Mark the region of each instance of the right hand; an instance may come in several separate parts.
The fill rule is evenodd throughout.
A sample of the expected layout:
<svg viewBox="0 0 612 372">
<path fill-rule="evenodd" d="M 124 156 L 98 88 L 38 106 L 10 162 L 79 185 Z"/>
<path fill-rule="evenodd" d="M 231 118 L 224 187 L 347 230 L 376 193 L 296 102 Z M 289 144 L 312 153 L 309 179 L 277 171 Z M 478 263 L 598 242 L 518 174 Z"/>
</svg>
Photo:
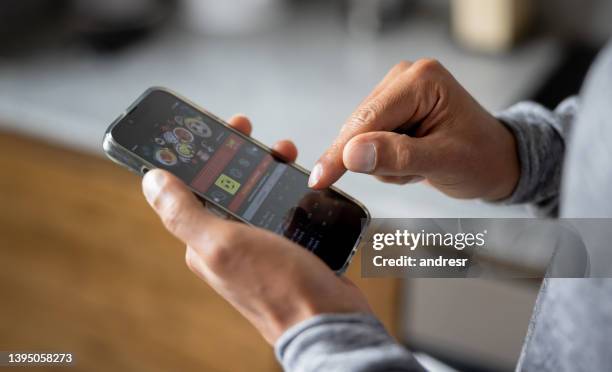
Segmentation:
<svg viewBox="0 0 612 372">
<path fill-rule="evenodd" d="M 483 198 L 489 200 L 503 199 L 511 195 L 519 179 L 520 169 L 514 136 L 507 128 L 475 101 L 444 67 L 434 60 L 420 60 L 414 63 L 404 61 L 394 67 L 349 118 L 342 128 L 339 135 L 313 168 L 309 184 L 314 189 L 326 188 L 339 179 L 346 170 L 374 175 L 386 182 L 402 184 L 423 180 L 449 196 L 460 198 Z"/>
</svg>

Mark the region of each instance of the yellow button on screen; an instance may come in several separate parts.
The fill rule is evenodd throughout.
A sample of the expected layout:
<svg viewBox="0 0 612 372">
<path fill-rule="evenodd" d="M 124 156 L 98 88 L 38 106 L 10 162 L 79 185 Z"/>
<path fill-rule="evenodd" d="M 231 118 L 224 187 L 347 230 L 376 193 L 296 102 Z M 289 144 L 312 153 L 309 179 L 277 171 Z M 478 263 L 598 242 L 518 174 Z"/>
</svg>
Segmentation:
<svg viewBox="0 0 612 372">
<path fill-rule="evenodd" d="M 234 195 L 239 188 L 241 184 L 230 177 L 224 174 L 221 174 L 217 180 L 216 179 L 215 185 L 232 195 Z"/>
</svg>

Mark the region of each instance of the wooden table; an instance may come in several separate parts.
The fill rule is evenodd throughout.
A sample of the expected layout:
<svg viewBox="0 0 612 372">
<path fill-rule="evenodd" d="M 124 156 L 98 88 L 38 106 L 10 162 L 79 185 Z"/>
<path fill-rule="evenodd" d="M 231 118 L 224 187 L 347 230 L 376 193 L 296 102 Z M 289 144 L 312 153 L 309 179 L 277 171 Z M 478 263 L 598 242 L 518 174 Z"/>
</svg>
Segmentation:
<svg viewBox="0 0 612 372">
<path fill-rule="evenodd" d="M 76 366 L 70 370 L 97 371 L 258 371 L 279 370 L 272 351 L 251 325 L 206 285 L 189 272 L 184 263 L 184 246 L 166 232 L 141 195 L 140 179 L 102 158 L 69 150 L 13 134 L 0 132 L 0 293 L 0 350 L 69 351 L 75 354 Z M 364 280 L 359 278 L 359 256 L 348 273 L 365 292 L 377 313 L 391 331 L 395 333 L 398 283 L 393 280 Z"/>
</svg>

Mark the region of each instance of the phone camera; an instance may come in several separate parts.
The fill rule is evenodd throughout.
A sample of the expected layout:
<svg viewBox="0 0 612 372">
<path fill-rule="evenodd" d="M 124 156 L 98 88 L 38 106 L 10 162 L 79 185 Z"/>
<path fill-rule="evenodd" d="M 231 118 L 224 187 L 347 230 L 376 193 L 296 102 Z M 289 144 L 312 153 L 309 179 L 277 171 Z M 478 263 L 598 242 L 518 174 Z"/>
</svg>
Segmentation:
<svg viewBox="0 0 612 372">
<path fill-rule="evenodd" d="M 143 175 L 147 173 L 149 170 L 149 168 L 145 166 L 142 166 L 141 168 L 141 172 Z"/>
</svg>

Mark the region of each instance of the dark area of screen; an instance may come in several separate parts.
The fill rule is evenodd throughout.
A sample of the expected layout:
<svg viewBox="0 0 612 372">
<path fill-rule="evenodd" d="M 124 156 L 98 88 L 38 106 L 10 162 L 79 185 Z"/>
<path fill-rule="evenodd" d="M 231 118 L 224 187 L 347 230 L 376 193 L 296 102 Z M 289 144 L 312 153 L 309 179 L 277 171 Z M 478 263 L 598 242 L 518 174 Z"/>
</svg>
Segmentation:
<svg viewBox="0 0 612 372">
<path fill-rule="evenodd" d="M 298 169 L 275 158 L 266 150 L 226 127 L 215 119 L 203 113 L 169 93 L 161 91 L 151 91 L 112 131 L 112 137 L 122 146 L 134 152 L 151 163 L 176 175 L 192 188 L 199 196 L 215 203 L 252 224 L 285 236 L 315 253 L 334 270 L 340 269 L 350 253 L 361 230 L 362 219 L 366 218 L 365 210 L 334 190 L 313 191 L 307 187 L 307 174 Z"/>
</svg>

